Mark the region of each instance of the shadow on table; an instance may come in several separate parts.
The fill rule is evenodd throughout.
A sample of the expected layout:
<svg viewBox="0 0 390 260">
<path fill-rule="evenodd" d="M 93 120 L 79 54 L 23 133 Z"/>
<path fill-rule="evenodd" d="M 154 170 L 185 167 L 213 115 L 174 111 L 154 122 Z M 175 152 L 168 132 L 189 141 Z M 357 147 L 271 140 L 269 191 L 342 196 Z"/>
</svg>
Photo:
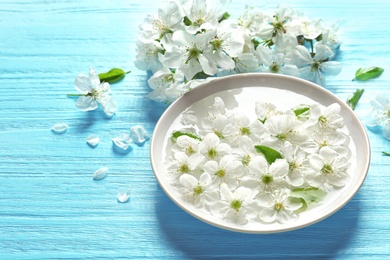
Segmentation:
<svg viewBox="0 0 390 260">
<path fill-rule="evenodd" d="M 239 259 L 253 257 L 257 259 L 262 258 L 281 257 L 279 258 L 292 257 L 306 258 L 331 257 L 341 253 L 339 252 L 348 246 L 349 242 L 354 235 L 357 224 L 359 220 L 359 202 L 356 198 L 350 201 L 345 207 L 326 219 L 313 225 L 297 230 L 284 233 L 268 234 L 248 234 L 238 233 L 218 228 L 205 223 L 193 217 L 185 212 L 177 206 L 159 188 L 156 192 L 156 213 L 161 231 L 172 246 L 190 258 L 219 257 L 224 259 L 228 258 Z"/>
</svg>

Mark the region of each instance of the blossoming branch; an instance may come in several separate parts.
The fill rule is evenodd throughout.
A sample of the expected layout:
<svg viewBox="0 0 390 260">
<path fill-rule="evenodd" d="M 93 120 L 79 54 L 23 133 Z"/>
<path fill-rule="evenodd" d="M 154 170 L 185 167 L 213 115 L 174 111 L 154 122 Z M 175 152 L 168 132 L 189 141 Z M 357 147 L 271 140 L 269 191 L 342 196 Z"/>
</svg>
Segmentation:
<svg viewBox="0 0 390 260">
<path fill-rule="evenodd" d="M 326 75 L 337 75 L 341 70 L 341 64 L 334 60 L 341 43 L 339 38 L 337 25 L 326 25 L 319 19 L 312 20 L 290 7 L 280 6 L 273 12 L 266 12 L 266 10 L 248 9 L 237 19 L 231 18 L 226 9 L 225 1 L 213 0 L 166 1 L 158 10 L 157 15 L 148 15 L 140 26 L 137 44 L 137 55 L 135 64 L 139 69 L 152 72 L 153 76 L 147 81 L 152 91 L 147 97 L 160 102 L 170 102 L 201 83 L 214 77 L 247 72 L 264 72 L 284 74 L 303 78 L 324 86 Z"/>
</svg>

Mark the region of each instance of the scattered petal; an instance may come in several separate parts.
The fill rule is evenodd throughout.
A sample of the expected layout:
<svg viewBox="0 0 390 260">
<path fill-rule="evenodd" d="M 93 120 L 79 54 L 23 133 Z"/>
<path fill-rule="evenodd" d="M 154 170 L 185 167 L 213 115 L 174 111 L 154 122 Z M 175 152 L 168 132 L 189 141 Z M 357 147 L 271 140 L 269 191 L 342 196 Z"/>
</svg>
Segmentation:
<svg viewBox="0 0 390 260">
<path fill-rule="evenodd" d="M 129 201 L 130 197 L 130 191 L 127 189 L 122 189 L 118 191 L 117 197 L 117 201 L 121 203 L 127 203 Z"/>
<path fill-rule="evenodd" d="M 131 127 L 130 131 L 130 135 L 134 143 L 135 143 L 138 145 L 143 145 L 146 141 L 150 139 L 149 133 L 146 130 L 143 126 L 139 125 Z"/>
<path fill-rule="evenodd" d="M 68 128 L 68 125 L 64 123 L 61 123 L 53 125 L 51 129 L 52 131 L 53 132 L 57 134 L 62 134 L 66 132 Z"/>
<path fill-rule="evenodd" d="M 93 134 L 89 136 L 86 139 L 88 145 L 94 148 L 99 144 L 100 140 L 100 139 L 97 135 Z"/>
<path fill-rule="evenodd" d="M 118 136 L 112 139 L 113 143 L 115 147 L 120 149 L 124 151 L 127 151 L 133 142 L 131 138 L 128 134 L 124 133 L 123 133 Z"/>
<path fill-rule="evenodd" d="M 108 168 L 109 167 L 103 167 L 101 168 L 96 171 L 95 172 L 93 176 L 93 180 L 99 180 L 103 179 L 107 176 Z"/>
</svg>

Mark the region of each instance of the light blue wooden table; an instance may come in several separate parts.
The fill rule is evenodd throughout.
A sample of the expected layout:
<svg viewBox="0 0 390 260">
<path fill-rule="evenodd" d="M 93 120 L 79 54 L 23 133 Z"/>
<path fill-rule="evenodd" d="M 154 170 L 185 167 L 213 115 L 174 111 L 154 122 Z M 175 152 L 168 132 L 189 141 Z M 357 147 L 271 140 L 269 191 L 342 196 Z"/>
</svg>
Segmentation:
<svg viewBox="0 0 390 260">
<path fill-rule="evenodd" d="M 4 1 L 0 2 L 0 259 L 91 258 L 122 258 L 189 259 L 210 257 L 224 259 L 262 258 L 267 259 L 276 258 L 383 259 L 390 258 L 390 157 L 382 156 L 381 151 L 390 151 L 390 144 L 379 132 L 368 131 L 372 149 L 372 162 L 366 181 L 358 193 L 344 208 L 325 220 L 309 227 L 286 233 L 267 235 L 249 235 L 222 230 L 199 221 L 178 208 L 159 187 L 152 171 L 149 159 L 149 141 L 143 146 L 133 146 L 133 150 L 125 155 L 113 152 L 111 139 L 135 125 L 143 125 L 151 134 L 164 107 L 144 98 L 150 90 L 146 84 L 147 74 L 135 68 L 135 41 L 139 24 L 146 15 L 156 12 L 158 1 L 124 0 L 82 1 L 70 0 L 48 1 Z M 326 21 L 341 20 L 345 38 L 338 59 L 344 66 L 341 74 L 328 80 L 328 89 L 345 101 L 358 87 L 367 89 L 355 111 L 364 122 L 370 109 L 369 97 L 382 90 L 390 91 L 390 3 L 381 0 L 365 1 L 321 1 L 295 0 L 288 3 L 312 18 L 322 18 Z M 74 101 L 65 95 L 74 92 L 73 81 L 78 72 L 87 74 L 90 66 L 101 72 L 117 67 L 132 71 L 123 81 L 111 86 L 118 105 L 118 112 L 111 120 L 98 111 L 86 113 L 77 110 Z M 362 83 L 351 81 L 358 67 L 379 66 L 386 70 L 380 78 Z M 127 203 L 118 203 L 115 196 L 121 188 L 131 189 L 131 200 Z M 103 166 L 109 167 L 108 177 L 101 181 L 92 181 L 93 172 Z M 51 133 L 51 126 L 63 122 L 69 124 L 69 129 L 63 136 Z M 99 134 L 101 143 L 94 149 L 85 144 L 85 138 L 91 134 Z M 229 10 L 233 14 L 242 12 L 244 4 L 234 0 Z M 264 8 L 275 8 L 275 1 L 262 1 Z"/>
</svg>

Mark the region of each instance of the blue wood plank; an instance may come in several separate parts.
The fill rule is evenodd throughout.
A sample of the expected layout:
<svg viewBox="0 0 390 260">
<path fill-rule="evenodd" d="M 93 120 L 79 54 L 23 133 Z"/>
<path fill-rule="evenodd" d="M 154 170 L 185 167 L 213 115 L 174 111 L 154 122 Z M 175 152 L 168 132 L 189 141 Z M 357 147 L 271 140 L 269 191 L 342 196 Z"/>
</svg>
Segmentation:
<svg viewBox="0 0 390 260">
<path fill-rule="evenodd" d="M 390 157 L 382 156 L 381 151 L 390 151 L 390 144 L 377 132 L 368 130 L 372 148 L 372 162 L 366 181 L 357 195 L 341 210 L 325 220 L 306 228 L 282 234 L 262 235 L 251 235 L 222 230 L 199 221 L 177 207 L 158 186 L 149 162 L 149 141 L 142 147 L 136 146 L 127 154 L 116 153 L 112 148 L 112 138 L 140 123 L 151 133 L 164 107 L 145 98 L 149 90 L 146 82 L 148 75 L 134 67 L 136 37 L 139 24 L 147 14 L 156 12 L 158 1 L 125 0 L 113 1 L 60 1 L 0 1 L 0 259 L 89 258 L 123 258 L 186 259 L 211 257 L 223 259 L 262 258 L 298 258 L 377 259 L 390 257 L 390 188 Z M 370 108 L 369 97 L 380 91 L 390 91 L 390 42 L 387 28 L 390 24 L 390 4 L 386 1 L 324 1 L 292 0 L 283 2 L 313 18 L 322 18 L 326 21 L 341 20 L 344 39 L 338 59 L 343 65 L 343 73 L 328 80 L 328 89 L 344 100 L 358 88 L 366 88 L 364 95 L 356 110 L 357 115 L 365 122 Z M 120 67 L 132 71 L 124 80 L 111 86 L 118 105 L 118 113 L 111 120 L 99 111 L 84 113 L 75 108 L 75 101 L 65 95 L 74 92 L 73 81 L 78 72 L 86 74 L 91 66 L 100 71 L 106 71 L 113 67 Z M 367 66 L 381 66 L 386 70 L 380 78 L 367 82 L 351 81 L 357 68 Z M 130 188 L 131 196 L 129 203 L 121 204 L 116 201 L 116 194 L 120 188 Z M 101 181 L 92 181 L 93 172 L 103 166 L 109 167 L 108 177 Z M 64 135 L 57 135 L 50 132 L 51 125 L 66 122 L 70 127 Z M 94 150 L 86 144 L 85 138 L 91 134 L 98 134 L 102 140 Z M 234 16 L 244 11 L 244 2 L 234 0 L 229 10 Z M 272 0 L 258 4 L 265 9 L 274 9 L 277 5 Z"/>
</svg>

